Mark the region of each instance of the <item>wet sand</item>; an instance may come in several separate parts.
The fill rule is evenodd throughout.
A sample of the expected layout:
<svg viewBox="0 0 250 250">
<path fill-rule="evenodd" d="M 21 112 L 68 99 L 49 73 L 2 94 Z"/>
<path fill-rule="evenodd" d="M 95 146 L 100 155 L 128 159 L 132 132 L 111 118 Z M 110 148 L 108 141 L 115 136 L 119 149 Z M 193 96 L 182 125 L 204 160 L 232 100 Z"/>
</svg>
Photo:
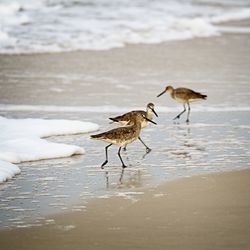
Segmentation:
<svg viewBox="0 0 250 250">
<path fill-rule="evenodd" d="M 50 105 L 77 106 L 91 106 L 110 105 L 144 107 L 148 101 L 155 102 L 159 105 L 177 107 L 176 103 L 168 97 L 155 98 L 167 84 L 175 86 L 186 86 L 209 95 L 205 106 L 218 105 L 244 106 L 249 105 L 250 96 L 248 80 L 250 75 L 249 68 L 249 59 L 250 43 L 249 34 L 237 35 L 232 34 L 216 37 L 195 39 L 184 41 L 175 41 L 164 44 L 150 45 L 135 45 L 120 49 L 115 49 L 108 51 L 81 51 L 69 53 L 26 55 L 0 55 L 0 99 L 2 104 Z M 232 100 L 232 92 L 237 98 Z"/>
<path fill-rule="evenodd" d="M 117 197 L 92 201 L 87 207 L 86 212 L 80 212 L 68 213 L 54 217 L 54 224 L 37 227 L 0 232 L 0 244 L 3 249 L 108 249 L 239 249 L 250 249 L 250 199 L 249 195 L 250 189 L 250 170 L 243 171 L 231 172 L 198 176 L 172 182 L 147 190 L 140 190 L 142 193 L 139 200 L 132 200 Z"/>
</svg>

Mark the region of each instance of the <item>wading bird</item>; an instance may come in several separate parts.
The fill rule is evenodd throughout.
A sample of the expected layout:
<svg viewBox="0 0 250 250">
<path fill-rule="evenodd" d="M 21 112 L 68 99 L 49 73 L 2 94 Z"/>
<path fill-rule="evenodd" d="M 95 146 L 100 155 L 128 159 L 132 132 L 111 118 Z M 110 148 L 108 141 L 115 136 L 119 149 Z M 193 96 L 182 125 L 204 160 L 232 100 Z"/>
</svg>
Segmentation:
<svg viewBox="0 0 250 250">
<path fill-rule="evenodd" d="M 124 163 L 120 154 L 121 148 L 126 145 L 131 143 L 137 139 L 138 139 L 141 131 L 141 119 L 139 116 L 135 116 L 132 125 L 129 126 L 116 128 L 106 132 L 94 135 L 90 135 L 92 139 L 101 140 L 110 144 L 105 147 L 105 151 L 106 159 L 101 166 L 102 169 L 108 162 L 108 148 L 112 145 L 114 144 L 119 146 L 118 153 L 119 158 L 122 164 L 123 169 L 127 167 Z M 142 115 L 143 119 L 144 119 L 155 124 L 157 124 L 156 123 L 146 117 L 147 116 Z"/>
<path fill-rule="evenodd" d="M 141 128 L 144 128 L 148 126 L 149 125 L 149 121 L 143 118 L 145 117 L 150 120 L 154 119 L 153 118 L 153 114 L 158 117 L 158 116 L 154 109 L 154 105 L 153 103 L 149 103 L 148 102 L 146 111 L 141 110 L 137 110 L 131 111 L 120 116 L 109 118 L 112 122 L 123 126 L 132 125 L 134 121 L 136 116 L 138 117 L 141 123 Z M 147 153 L 151 151 L 151 150 L 142 140 L 140 136 L 138 138 L 146 148 L 146 151 Z M 124 150 L 126 150 L 126 147 L 124 147 Z"/>
<path fill-rule="evenodd" d="M 193 102 L 206 99 L 207 95 L 205 95 L 187 88 L 182 88 L 184 87 L 174 89 L 172 86 L 167 86 L 164 91 L 160 93 L 160 94 L 156 96 L 159 97 L 165 93 L 169 93 L 173 99 L 183 104 L 184 110 L 173 119 L 179 119 L 182 114 L 186 111 L 186 103 L 188 107 L 188 112 L 186 121 L 188 124 L 189 120 L 189 117 L 191 108 L 190 107 L 190 103 Z"/>
</svg>

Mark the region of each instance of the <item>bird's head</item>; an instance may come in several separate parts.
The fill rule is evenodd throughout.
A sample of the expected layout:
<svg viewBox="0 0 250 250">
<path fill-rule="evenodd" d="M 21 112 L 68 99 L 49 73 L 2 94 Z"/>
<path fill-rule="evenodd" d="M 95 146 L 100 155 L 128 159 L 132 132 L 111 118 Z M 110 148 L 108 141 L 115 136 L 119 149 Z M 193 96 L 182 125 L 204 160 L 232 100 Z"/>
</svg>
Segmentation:
<svg viewBox="0 0 250 250">
<path fill-rule="evenodd" d="M 159 97 L 165 93 L 170 92 L 168 93 L 172 93 L 173 89 L 173 87 L 169 85 L 170 86 L 168 86 L 164 89 L 165 90 L 156 96 Z"/>
<path fill-rule="evenodd" d="M 155 115 L 157 118 L 158 116 L 159 115 L 155 112 L 154 108 L 154 104 L 152 103 L 148 103 L 147 105 L 147 109 L 151 110 Z"/>
</svg>

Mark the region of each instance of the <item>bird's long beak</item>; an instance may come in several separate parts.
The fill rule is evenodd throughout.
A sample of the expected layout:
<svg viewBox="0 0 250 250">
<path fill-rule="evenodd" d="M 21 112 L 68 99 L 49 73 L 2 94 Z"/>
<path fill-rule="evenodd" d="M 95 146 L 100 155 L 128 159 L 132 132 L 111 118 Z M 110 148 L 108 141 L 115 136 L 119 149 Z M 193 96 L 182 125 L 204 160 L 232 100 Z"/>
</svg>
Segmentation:
<svg viewBox="0 0 250 250">
<path fill-rule="evenodd" d="M 165 93 L 167 91 L 165 90 L 158 95 L 156 96 L 159 97 Z"/>
<path fill-rule="evenodd" d="M 154 109 L 151 109 L 155 115 L 157 118 L 158 116 L 158 115 Z"/>
<path fill-rule="evenodd" d="M 146 120 L 156 125 L 157 125 L 157 123 L 145 117 L 144 117 Z"/>
</svg>

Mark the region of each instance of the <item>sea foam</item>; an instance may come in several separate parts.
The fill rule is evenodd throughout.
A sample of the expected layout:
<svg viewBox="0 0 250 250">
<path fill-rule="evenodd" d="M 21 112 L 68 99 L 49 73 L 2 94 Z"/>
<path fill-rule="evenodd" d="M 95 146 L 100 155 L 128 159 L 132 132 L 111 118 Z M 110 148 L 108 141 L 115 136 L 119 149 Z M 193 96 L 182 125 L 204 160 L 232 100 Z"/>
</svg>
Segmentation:
<svg viewBox="0 0 250 250">
<path fill-rule="evenodd" d="M 18 166 L 15 165 L 5 161 L 0 160 L 0 183 L 8 180 L 9 179 L 10 179 L 15 175 L 20 173 L 21 172 Z"/>
<path fill-rule="evenodd" d="M 32 161 L 55 158 L 66 157 L 76 154 L 83 154 L 85 153 L 84 149 L 78 146 L 50 142 L 41 138 L 57 135 L 61 135 L 82 133 L 86 133 L 98 130 L 99 126 L 95 123 L 87 122 L 64 120 L 55 120 L 33 119 L 7 119 L 3 117 L 0 117 L 0 183 L 10 178 L 21 171 L 20 169 L 12 163 L 18 163 L 28 161 Z"/>
</svg>

